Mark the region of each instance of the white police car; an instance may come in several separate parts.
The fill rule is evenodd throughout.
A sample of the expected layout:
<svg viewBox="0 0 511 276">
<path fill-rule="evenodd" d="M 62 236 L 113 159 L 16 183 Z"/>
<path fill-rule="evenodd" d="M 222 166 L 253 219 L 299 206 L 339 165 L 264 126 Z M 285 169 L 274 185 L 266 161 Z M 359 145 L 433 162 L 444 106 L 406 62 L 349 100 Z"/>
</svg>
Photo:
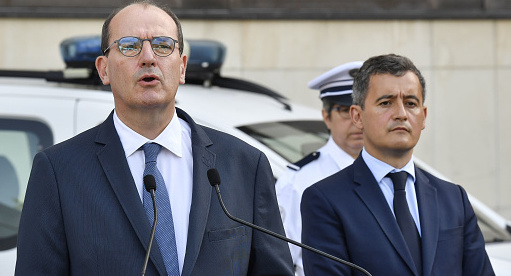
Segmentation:
<svg viewBox="0 0 511 276">
<path fill-rule="evenodd" d="M 103 121 L 113 108 L 113 98 L 107 87 L 101 86 L 93 65 L 94 58 L 100 53 L 98 37 L 86 37 L 63 41 L 61 51 L 68 67 L 65 71 L 43 72 L 11 71 L 0 70 L 0 275 L 13 275 L 16 256 L 16 240 L 19 218 L 33 158 L 38 151 L 69 138 Z M 215 41 L 189 41 L 191 51 L 187 73 L 187 84 L 180 87 L 176 97 L 177 105 L 186 111 L 200 124 L 206 125 L 234 135 L 263 151 L 269 159 L 276 178 L 286 169 L 286 165 L 297 160 L 318 148 L 326 142 L 328 135 L 319 111 L 291 103 L 280 95 L 259 85 L 241 80 L 221 77 L 219 73 L 225 54 L 225 48 Z M 472 196 L 471 199 L 487 244 L 487 249 L 497 275 L 511 275 L 511 224 Z M 443 177 L 418 159 L 417 164 L 432 173 Z"/>
</svg>

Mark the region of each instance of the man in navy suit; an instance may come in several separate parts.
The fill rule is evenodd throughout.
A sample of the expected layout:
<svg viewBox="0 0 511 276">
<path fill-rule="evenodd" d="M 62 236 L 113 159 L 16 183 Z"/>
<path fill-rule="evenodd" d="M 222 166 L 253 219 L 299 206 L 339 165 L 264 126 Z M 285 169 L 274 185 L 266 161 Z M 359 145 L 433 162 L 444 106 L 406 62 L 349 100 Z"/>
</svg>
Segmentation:
<svg viewBox="0 0 511 276">
<path fill-rule="evenodd" d="M 416 167 L 413 162 L 413 150 L 425 125 L 427 109 L 424 105 L 425 93 L 425 82 L 420 72 L 408 58 L 391 54 L 369 58 L 363 65 L 355 77 L 353 89 L 354 104 L 349 111 L 355 125 L 362 130 L 365 144 L 361 154 L 351 166 L 309 187 L 303 194 L 301 208 L 303 225 L 302 236 L 303 242 L 338 257 L 352 262 L 364 268 L 373 275 L 495 275 L 485 250 L 484 240 L 466 193 L 462 187 L 439 179 Z M 359 272 L 305 250 L 303 258 L 306 275 L 363 275 Z"/>
<path fill-rule="evenodd" d="M 166 209 L 171 209 L 173 231 L 161 233 L 162 240 L 154 240 L 146 275 L 292 275 L 292 263 L 288 244 L 232 221 L 224 214 L 207 178 L 207 169 L 216 168 L 222 176 L 222 190 L 225 203 L 233 215 L 279 233 L 284 233 L 275 195 L 273 176 L 267 159 L 262 152 L 231 136 L 197 124 L 183 111 L 175 107 L 175 97 L 179 84 L 184 84 L 187 58 L 183 53 L 183 37 L 179 21 L 171 11 L 150 2 L 139 2 L 115 11 L 104 23 L 102 35 L 102 48 L 104 55 L 97 58 L 96 66 L 103 83 L 111 85 L 116 107 L 105 122 L 71 139 L 47 149 L 35 157 L 27 191 L 19 229 L 16 275 L 137 275 L 142 269 L 151 230 L 152 209 L 147 211 L 143 178 L 150 163 L 157 164 L 149 169 L 156 172 L 157 193 L 165 188 L 168 192 L 162 194 L 170 204 Z M 159 217 L 164 206 L 160 205 L 158 225 L 170 216 Z M 147 149 L 157 147 L 156 155 Z M 158 156 L 155 161 L 148 160 L 149 156 Z M 173 246 L 167 247 L 166 243 L 172 240 Z"/>
</svg>

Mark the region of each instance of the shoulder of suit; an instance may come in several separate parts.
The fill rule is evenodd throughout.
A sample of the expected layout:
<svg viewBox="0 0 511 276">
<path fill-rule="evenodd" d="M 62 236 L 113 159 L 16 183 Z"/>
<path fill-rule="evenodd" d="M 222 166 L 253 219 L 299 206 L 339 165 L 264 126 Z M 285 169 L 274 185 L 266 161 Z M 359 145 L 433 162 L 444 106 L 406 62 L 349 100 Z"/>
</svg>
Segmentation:
<svg viewBox="0 0 511 276">
<path fill-rule="evenodd" d="M 440 178 L 421 168 L 417 167 L 417 165 L 415 165 L 416 167 L 416 179 L 421 174 L 429 180 L 431 184 L 432 183 L 434 182 L 437 183 L 447 183 L 449 184 L 458 186 L 458 185 L 454 183 Z"/>
<path fill-rule="evenodd" d="M 288 165 L 287 167 L 295 171 L 299 171 L 301 168 L 315 160 L 317 160 L 320 156 L 320 152 L 316 151 L 311 153 L 300 160 L 294 163 Z"/>
</svg>

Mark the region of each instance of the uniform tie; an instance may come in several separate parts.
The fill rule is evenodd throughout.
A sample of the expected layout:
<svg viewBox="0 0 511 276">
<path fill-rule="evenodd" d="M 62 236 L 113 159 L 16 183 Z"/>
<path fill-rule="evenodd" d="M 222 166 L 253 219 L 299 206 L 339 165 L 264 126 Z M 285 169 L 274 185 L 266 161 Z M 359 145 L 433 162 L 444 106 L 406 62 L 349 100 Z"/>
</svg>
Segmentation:
<svg viewBox="0 0 511 276">
<path fill-rule="evenodd" d="M 408 174 L 405 170 L 400 172 L 387 174 L 387 176 L 391 178 L 394 186 L 394 195 L 393 206 L 397 222 L 411 254 L 415 264 L 418 273 L 422 276 L 422 265 L 421 240 L 416 225 L 410 212 L 406 197 L 405 187 Z"/>
<path fill-rule="evenodd" d="M 145 169 L 143 175 L 145 176 L 150 174 L 154 176 L 156 183 L 155 197 L 158 211 L 158 221 L 155 232 L 155 238 L 164 261 L 166 269 L 168 275 L 180 275 L 176 243 L 173 220 L 169 197 L 163 177 L 157 167 L 157 156 L 161 150 L 161 146 L 155 143 L 149 143 L 142 146 L 145 156 Z M 150 223 L 152 225 L 154 218 L 154 213 L 151 196 L 149 192 L 143 192 L 143 204 Z"/>
</svg>

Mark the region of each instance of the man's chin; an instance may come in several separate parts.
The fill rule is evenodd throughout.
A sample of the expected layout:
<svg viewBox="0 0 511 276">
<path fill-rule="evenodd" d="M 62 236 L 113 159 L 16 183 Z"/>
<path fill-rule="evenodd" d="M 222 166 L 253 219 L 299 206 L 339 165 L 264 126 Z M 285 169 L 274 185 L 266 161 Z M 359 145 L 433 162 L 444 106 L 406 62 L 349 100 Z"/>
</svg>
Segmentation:
<svg viewBox="0 0 511 276">
<path fill-rule="evenodd" d="M 411 150 L 412 152 L 415 145 L 416 144 L 408 143 L 396 143 L 389 148 L 389 152 L 390 152 L 395 156 L 401 156 L 408 155 L 410 152 Z"/>
</svg>

